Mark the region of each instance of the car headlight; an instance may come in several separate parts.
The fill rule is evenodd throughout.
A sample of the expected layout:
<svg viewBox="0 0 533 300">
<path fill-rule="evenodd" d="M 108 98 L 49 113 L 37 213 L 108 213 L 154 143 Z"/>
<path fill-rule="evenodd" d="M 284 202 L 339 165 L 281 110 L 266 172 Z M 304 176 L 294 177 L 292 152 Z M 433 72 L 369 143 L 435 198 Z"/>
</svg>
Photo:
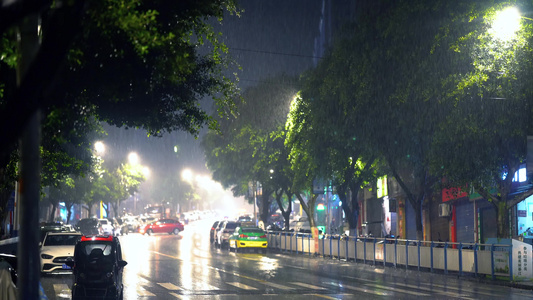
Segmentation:
<svg viewBox="0 0 533 300">
<path fill-rule="evenodd" d="M 41 258 L 44 259 L 51 259 L 54 257 L 51 255 L 45 254 L 41 254 Z"/>
</svg>

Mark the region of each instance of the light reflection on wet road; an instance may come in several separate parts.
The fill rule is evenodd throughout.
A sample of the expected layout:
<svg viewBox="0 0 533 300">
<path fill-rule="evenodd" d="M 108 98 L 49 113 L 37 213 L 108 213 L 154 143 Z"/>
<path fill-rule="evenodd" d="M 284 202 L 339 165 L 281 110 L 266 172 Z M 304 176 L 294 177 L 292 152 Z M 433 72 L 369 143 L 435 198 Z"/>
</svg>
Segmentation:
<svg viewBox="0 0 533 300">
<path fill-rule="evenodd" d="M 447 299 L 533 299 L 532 291 L 463 280 L 448 276 L 411 271 L 377 268 L 372 266 L 300 255 L 290 255 L 270 252 L 265 255 L 258 253 L 234 253 L 224 249 L 216 249 L 209 244 L 209 231 L 212 221 L 198 221 L 185 227 L 185 231 L 176 236 L 164 234 L 151 236 L 132 234 L 120 237 L 124 258 L 128 263 L 124 271 L 124 299 L 316 299 L 364 299 L 387 298 L 401 299 L 424 298 Z M 71 276 L 61 276 L 42 277 L 43 285 L 49 299 L 69 299 L 70 295 Z"/>
</svg>

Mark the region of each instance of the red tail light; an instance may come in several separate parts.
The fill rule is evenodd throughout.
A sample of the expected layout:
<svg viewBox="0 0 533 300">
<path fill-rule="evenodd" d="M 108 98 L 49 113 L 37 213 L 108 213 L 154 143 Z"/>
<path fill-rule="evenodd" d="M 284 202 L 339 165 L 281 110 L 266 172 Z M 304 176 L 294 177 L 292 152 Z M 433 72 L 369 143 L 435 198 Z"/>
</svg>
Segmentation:
<svg viewBox="0 0 533 300">
<path fill-rule="evenodd" d="M 266 238 L 267 237 L 266 234 L 261 236 L 259 237 L 261 238 Z"/>
<path fill-rule="evenodd" d="M 248 238 L 248 236 L 244 234 L 239 235 L 240 238 Z"/>
</svg>

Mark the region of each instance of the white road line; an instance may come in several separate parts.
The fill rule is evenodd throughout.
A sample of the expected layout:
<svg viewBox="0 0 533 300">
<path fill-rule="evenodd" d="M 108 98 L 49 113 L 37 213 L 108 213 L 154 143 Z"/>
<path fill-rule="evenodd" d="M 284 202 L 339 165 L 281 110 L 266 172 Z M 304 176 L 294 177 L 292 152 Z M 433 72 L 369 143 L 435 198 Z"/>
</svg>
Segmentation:
<svg viewBox="0 0 533 300">
<path fill-rule="evenodd" d="M 171 283 L 156 283 L 159 285 L 168 290 L 181 290 L 181 288 Z"/>
<path fill-rule="evenodd" d="M 66 284 L 53 284 L 53 286 L 56 297 L 65 298 L 71 298 L 71 291 L 70 287 Z"/>
<path fill-rule="evenodd" d="M 247 276 L 238 274 L 232 274 L 234 275 L 261 283 L 261 284 L 276 288 L 284 290 L 293 290 L 294 288 L 278 284 L 269 282 L 264 280 L 259 279 Z"/>
<path fill-rule="evenodd" d="M 369 293 L 381 296 L 392 296 L 392 293 L 389 293 L 385 291 L 373 290 L 364 287 L 359 287 L 343 284 L 339 284 L 331 282 L 323 282 L 326 284 L 332 285 L 336 287 L 349 289 L 365 293 Z"/>
<path fill-rule="evenodd" d="M 139 286 L 138 285 L 136 291 L 138 296 L 141 297 L 156 296 L 156 295 L 150 292 Z"/>
<path fill-rule="evenodd" d="M 236 287 L 239 288 L 247 290 L 257 290 L 257 288 L 250 286 L 237 282 L 226 282 L 226 283 Z"/>
<path fill-rule="evenodd" d="M 296 285 L 311 289 L 325 290 L 326 288 L 318 286 L 308 284 L 299 282 L 290 282 L 290 284 Z"/>
<path fill-rule="evenodd" d="M 343 298 L 338 298 L 326 295 L 316 294 L 302 294 L 305 296 L 312 296 L 322 298 L 333 300 L 336 300 L 341 299 Z M 352 295 L 342 294 L 341 296 L 354 296 Z"/>
<path fill-rule="evenodd" d="M 452 292 L 440 291 L 434 290 L 436 289 L 420 287 L 415 285 L 398 283 L 392 283 L 393 286 L 402 286 L 416 289 L 420 290 L 424 290 L 430 292 L 448 296 L 453 297 L 464 299 L 470 299 L 474 300 L 474 298 L 470 298 L 466 296 L 472 296 L 468 294 L 461 294 Z"/>
<path fill-rule="evenodd" d="M 365 285 L 388 290 L 400 292 L 418 296 L 429 296 L 429 294 L 420 293 L 402 289 L 392 287 L 384 286 L 377 284 L 367 284 L 369 283 L 365 284 Z"/>
<path fill-rule="evenodd" d="M 463 290 L 466 288 L 462 288 L 451 286 L 447 286 L 438 284 L 424 283 L 419 283 L 425 285 L 426 285 L 430 287 L 438 287 L 443 289 L 454 290 L 458 292 Z M 485 292 L 479 291 L 475 291 L 471 290 L 470 292 L 493 297 L 496 296 L 494 293 Z"/>
</svg>

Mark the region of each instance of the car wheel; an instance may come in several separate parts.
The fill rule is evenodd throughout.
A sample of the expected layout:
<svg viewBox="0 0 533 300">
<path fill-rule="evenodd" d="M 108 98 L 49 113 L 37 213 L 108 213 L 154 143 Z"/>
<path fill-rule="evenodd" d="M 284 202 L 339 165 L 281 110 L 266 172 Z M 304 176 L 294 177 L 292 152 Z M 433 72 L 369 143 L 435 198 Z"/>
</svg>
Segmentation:
<svg viewBox="0 0 533 300">
<path fill-rule="evenodd" d="M 176 227 L 173 231 L 174 234 L 177 235 L 179 234 L 180 230 L 177 228 Z"/>
<path fill-rule="evenodd" d="M 150 229 L 145 232 L 149 235 L 152 235 L 153 234 L 153 230 Z"/>
</svg>

